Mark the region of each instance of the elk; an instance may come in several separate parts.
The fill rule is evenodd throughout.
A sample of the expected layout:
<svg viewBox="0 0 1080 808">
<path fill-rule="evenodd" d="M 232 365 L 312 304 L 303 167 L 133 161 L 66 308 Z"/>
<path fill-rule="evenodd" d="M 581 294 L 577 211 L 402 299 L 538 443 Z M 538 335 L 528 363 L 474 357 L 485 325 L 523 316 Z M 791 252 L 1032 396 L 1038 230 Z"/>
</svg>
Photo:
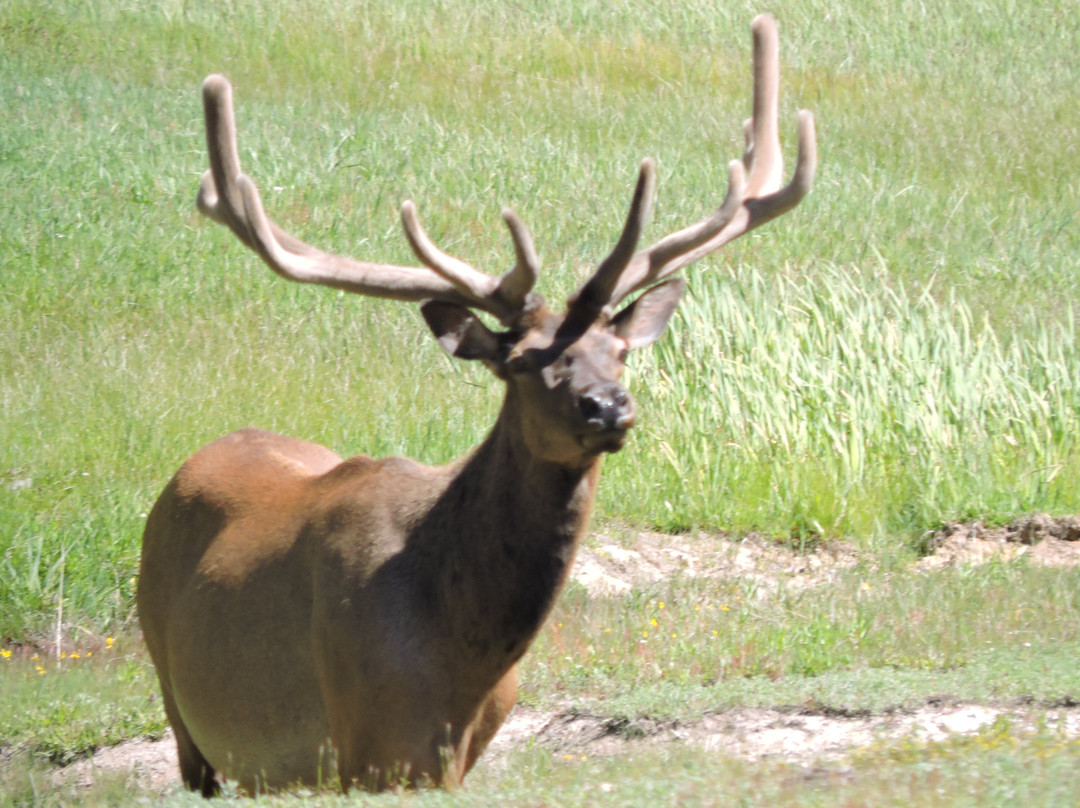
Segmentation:
<svg viewBox="0 0 1080 808">
<path fill-rule="evenodd" d="M 326 253 L 290 235 L 268 219 L 254 182 L 240 171 L 230 83 L 214 74 L 202 84 L 210 169 L 204 173 L 197 201 L 200 212 L 223 224 L 285 279 L 419 304 L 427 325 L 447 354 L 483 363 L 506 386 L 503 405 L 487 438 L 462 458 L 438 468 L 401 458 L 341 457 L 320 445 L 253 429 L 236 431 L 195 452 L 168 483 L 146 521 L 137 594 L 138 613 L 177 745 L 185 786 L 212 797 L 226 775 L 248 792 L 338 780 L 342 788 L 459 784 L 487 746 L 517 699 L 517 664 L 540 628 L 565 582 L 595 498 L 603 455 L 620 450 L 635 419 L 635 404 L 619 380 L 629 350 L 652 344 L 666 326 L 685 284 L 673 273 L 794 207 L 810 189 L 816 166 L 816 138 L 812 113 L 799 113 L 797 168 L 785 186 L 778 128 L 779 55 L 775 21 L 764 15 L 753 21 L 753 115 L 745 127 L 746 151 L 728 166 L 728 189 L 720 207 L 700 221 L 638 251 L 654 185 L 654 163 L 643 161 L 623 231 L 610 253 L 557 314 L 533 289 L 539 265 L 531 235 L 511 209 L 503 212 L 517 257 L 502 277 L 490 276 L 439 250 L 421 226 L 412 201 L 402 205 L 403 231 L 422 266 L 385 265 Z M 483 323 L 481 312 L 500 321 L 499 331 Z M 637 299 L 616 312 L 616 305 L 638 291 Z"/>
</svg>

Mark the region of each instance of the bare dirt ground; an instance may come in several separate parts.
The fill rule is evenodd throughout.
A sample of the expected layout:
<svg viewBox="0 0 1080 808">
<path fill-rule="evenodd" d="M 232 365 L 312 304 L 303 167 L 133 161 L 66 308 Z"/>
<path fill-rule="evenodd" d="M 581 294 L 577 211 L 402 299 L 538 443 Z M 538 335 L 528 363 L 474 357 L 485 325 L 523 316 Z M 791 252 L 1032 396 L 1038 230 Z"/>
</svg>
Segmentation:
<svg viewBox="0 0 1080 808">
<path fill-rule="evenodd" d="M 978 732 L 1004 717 L 1017 729 L 1035 731 L 1037 725 L 1071 738 L 1080 737 L 1080 706 L 1036 710 L 1022 706 L 1000 707 L 973 704 L 929 705 L 907 712 L 849 716 L 795 709 L 736 708 L 704 715 L 698 720 L 685 722 L 648 719 L 616 719 L 580 714 L 556 714 L 516 706 L 484 756 L 486 761 L 497 760 L 530 742 L 550 748 L 553 754 L 615 755 L 642 744 L 684 744 L 729 756 L 751 760 L 778 759 L 805 766 L 846 757 L 863 746 L 904 738 L 926 742 Z M 179 787 L 176 750 L 171 734 L 160 740 L 134 740 L 101 751 L 56 773 L 57 783 L 88 787 L 100 776 L 122 777 L 139 789 L 159 792 Z"/>
<path fill-rule="evenodd" d="M 1080 737 L 1080 706 L 987 705 L 958 703 L 932 703 L 912 711 L 846 715 L 826 710 L 738 708 L 707 714 L 693 721 L 666 721 L 647 718 L 617 719 L 581 714 L 544 712 L 519 706 L 514 709 L 486 754 L 487 759 L 504 757 L 526 743 L 540 744 L 559 754 L 616 754 L 642 743 L 690 744 L 712 752 L 753 760 L 769 757 L 803 765 L 845 757 L 861 747 L 900 738 L 928 741 L 977 732 L 1004 717 L 1015 727 L 1034 729 L 1038 722 L 1071 738 Z M 670 536 L 643 532 L 631 542 L 618 542 L 602 534 L 594 535 L 579 554 L 572 576 L 595 597 L 618 596 L 635 587 L 677 576 L 753 579 L 763 588 L 820 586 L 860 562 L 855 549 L 840 543 L 800 553 L 757 536 L 735 542 L 719 536 Z M 1052 518 L 1036 515 L 999 528 L 986 528 L 977 523 L 948 525 L 929 539 L 933 552 L 916 563 L 921 570 L 1026 556 L 1031 564 L 1080 565 L 1080 517 Z M 123 777 L 141 788 L 156 791 L 177 787 L 176 747 L 170 734 L 161 740 L 137 740 L 99 751 L 91 758 L 56 771 L 57 782 L 89 786 L 98 776 Z"/>
<path fill-rule="evenodd" d="M 755 581 L 767 590 L 782 586 L 799 588 L 824 584 L 861 561 L 855 549 L 843 542 L 833 542 L 804 553 L 756 535 L 734 542 L 722 536 L 702 533 L 694 536 L 676 536 L 654 533 L 640 533 L 629 547 L 603 534 L 596 534 L 579 553 L 572 577 L 594 596 L 613 596 L 676 575 L 716 579 L 729 578 Z M 951 523 L 929 537 L 927 544 L 934 551 L 918 561 L 918 567 L 926 570 L 961 564 L 983 563 L 995 558 L 1012 561 L 1024 556 L 1032 563 L 1051 565 L 1080 565 L 1080 515 L 1055 518 L 1035 514 L 1002 527 L 987 528 L 980 523 Z"/>
</svg>

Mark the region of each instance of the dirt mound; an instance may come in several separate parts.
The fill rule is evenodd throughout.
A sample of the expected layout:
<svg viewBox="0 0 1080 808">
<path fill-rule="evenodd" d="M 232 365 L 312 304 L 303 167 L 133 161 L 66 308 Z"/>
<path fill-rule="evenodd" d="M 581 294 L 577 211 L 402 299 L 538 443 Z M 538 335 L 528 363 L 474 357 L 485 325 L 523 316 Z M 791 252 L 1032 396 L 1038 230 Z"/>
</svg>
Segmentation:
<svg viewBox="0 0 1080 808">
<path fill-rule="evenodd" d="M 1080 707 L 1033 709 L 1029 707 L 1002 707 L 973 704 L 947 705 L 927 705 L 913 711 L 891 711 L 879 714 L 860 713 L 848 715 L 834 711 L 791 708 L 768 709 L 744 707 L 706 714 L 698 720 L 686 722 L 656 720 L 648 718 L 616 719 L 585 715 L 553 715 L 535 734 L 536 741 L 559 752 L 594 754 L 615 754 L 625 751 L 628 743 L 687 743 L 728 756 L 752 760 L 773 758 L 803 765 L 843 758 L 867 746 L 907 738 L 921 743 L 977 733 L 1004 718 L 1021 731 L 1034 732 L 1041 726 L 1070 738 L 1080 738 Z M 516 720 L 537 720 L 521 711 L 511 716 L 508 727 Z"/>
<path fill-rule="evenodd" d="M 1032 563 L 1056 566 L 1080 564 L 1080 516 L 1053 517 L 1037 514 L 1019 519 L 1004 527 L 986 527 L 982 522 L 950 523 L 932 535 L 929 545 L 934 552 L 919 561 L 919 568 L 930 569 L 957 564 L 983 563 L 995 559 L 1009 561 L 1024 557 Z"/>
<path fill-rule="evenodd" d="M 89 757 L 57 770 L 54 775 L 54 784 L 87 788 L 102 778 L 122 778 L 130 787 L 157 792 L 162 792 L 174 784 L 179 785 L 178 753 L 173 735 L 170 730 L 165 737 L 156 740 L 140 739 L 129 741 L 99 750 Z"/>
<path fill-rule="evenodd" d="M 856 549 L 844 542 L 830 542 L 804 551 L 754 534 L 738 541 L 719 534 L 671 535 L 647 532 L 636 535 L 631 542 L 619 542 L 603 532 L 594 535 L 580 550 L 570 577 L 595 597 L 612 597 L 677 576 L 754 581 L 762 592 L 773 591 L 780 586 L 801 588 L 823 585 L 861 561 Z M 993 559 L 1008 561 L 1024 557 L 1032 563 L 1048 565 L 1080 565 L 1080 516 L 1051 517 L 1036 513 L 1001 527 L 987 527 L 981 522 L 951 523 L 932 534 L 927 543 L 930 553 L 916 564 L 921 569 L 933 569 L 952 565 L 984 563 Z"/>
<path fill-rule="evenodd" d="M 854 566 L 859 561 L 856 552 L 845 542 L 834 542 L 805 551 L 800 551 L 756 535 L 735 541 L 721 535 L 702 533 L 694 535 L 670 535 L 646 532 L 637 535 L 631 546 L 618 543 L 605 534 L 596 534 L 588 544 L 580 549 L 571 576 L 595 597 L 614 596 L 676 576 L 747 580 L 769 589 L 775 588 L 780 582 L 796 586 L 813 586 L 828 582 L 843 570 Z"/>
</svg>

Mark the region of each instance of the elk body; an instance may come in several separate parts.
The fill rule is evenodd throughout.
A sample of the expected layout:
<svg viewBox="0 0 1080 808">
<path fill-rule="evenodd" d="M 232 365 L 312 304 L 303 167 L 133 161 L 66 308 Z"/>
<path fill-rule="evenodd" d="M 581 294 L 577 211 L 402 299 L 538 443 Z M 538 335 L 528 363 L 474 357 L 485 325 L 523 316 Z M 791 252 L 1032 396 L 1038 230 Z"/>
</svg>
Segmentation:
<svg viewBox="0 0 1080 808">
<path fill-rule="evenodd" d="M 405 232 L 422 266 L 383 265 L 327 254 L 287 234 L 267 219 L 254 184 L 240 172 L 229 82 L 209 76 L 203 89 L 211 169 L 203 177 L 198 206 L 288 279 L 417 303 L 439 344 L 454 357 L 482 361 L 506 386 L 505 402 L 487 439 L 459 461 L 436 469 L 402 458 L 341 457 L 313 443 L 250 429 L 227 435 L 195 453 L 170 481 L 147 519 L 137 596 L 139 616 L 178 745 L 181 774 L 187 786 L 209 796 L 218 790 L 218 773 L 235 778 L 248 791 L 338 779 L 343 787 L 459 783 L 497 731 L 517 697 L 516 664 L 534 638 L 563 586 L 594 500 L 603 454 L 619 450 L 635 419 L 634 402 L 619 381 L 627 351 L 651 343 L 663 331 L 683 289 L 677 270 L 797 204 L 810 187 L 817 158 L 812 116 L 800 113 L 798 167 L 784 187 L 777 129 L 778 44 L 774 21 L 762 16 L 754 21 L 754 107 L 743 158 L 730 164 L 728 195 L 715 213 L 643 250 L 636 250 L 652 193 L 654 164 L 644 161 L 624 230 L 612 252 L 558 314 L 533 291 L 538 266 L 530 234 L 511 211 L 504 212 L 518 260 L 503 278 L 491 277 L 440 251 L 421 229 L 411 202 L 401 209 Z M 500 320 L 500 331 L 483 324 L 478 311 Z M 637 299 L 613 315 L 616 304 L 642 289 Z"/>
</svg>

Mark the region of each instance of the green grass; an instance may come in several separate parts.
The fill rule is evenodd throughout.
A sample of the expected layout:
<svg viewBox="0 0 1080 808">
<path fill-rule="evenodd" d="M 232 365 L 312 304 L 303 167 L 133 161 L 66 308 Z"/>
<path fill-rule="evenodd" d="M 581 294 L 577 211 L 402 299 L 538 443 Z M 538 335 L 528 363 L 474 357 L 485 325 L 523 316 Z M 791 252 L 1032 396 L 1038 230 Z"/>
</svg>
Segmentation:
<svg viewBox="0 0 1080 808">
<path fill-rule="evenodd" d="M 643 746 L 621 755 L 556 754 L 539 747 L 516 752 L 501 767 L 479 765 L 468 786 L 458 791 L 340 797 L 332 794 L 262 797 L 257 802 L 274 806 L 396 805 L 441 807 L 477 804 L 478 795 L 486 805 L 633 806 L 782 806 L 978 806 L 1019 804 L 1052 807 L 1071 804 L 1080 785 L 1080 745 L 1046 728 L 1030 732 L 1001 720 L 972 736 L 951 738 L 927 744 L 912 740 L 866 748 L 850 760 L 823 763 L 812 768 L 771 760 L 744 762 L 717 752 L 707 754 L 683 747 Z M 198 805 L 201 797 L 175 793 L 167 797 L 133 794 L 122 780 L 106 781 L 88 792 L 69 788 L 45 790 L 46 772 L 23 770 L 8 792 L 14 806 Z"/>
<path fill-rule="evenodd" d="M 618 508 L 621 516 L 674 528 L 717 522 L 736 531 L 765 526 L 774 533 L 788 527 L 793 537 L 917 533 L 944 520 L 980 516 L 994 521 L 1037 510 L 1072 513 L 1080 507 L 1076 479 L 1080 430 L 1080 371 L 1073 321 L 1052 322 L 1017 314 L 1023 339 L 999 335 L 986 312 L 976 313 L 952 289 L 940 301 L 927 290 L 917 294 L 896 283 L 885 270 L 820 267 L 809 277 L 741 270 L 698 278 L 667 341 L 638 362 L 634 384 L 646 413 L 666 412 L 665 423 L 647 422 L 643 450 L 650 452 L 648 478 L 617 460 L 609 464 L 606 494 L 628 502 Z"/>
<path fill-rule="evenodd" d="M 579 712 L 615 720 L 642 718 L 692 721 L 707 713 L 748 706 L 813 710 L 852 715 L 882 715 L 944 702 L 1022 705 L 1033 711 L 1076 704 L 1080 689 L 1080 571 L 1010 562 L 919 572 L 900 564 L 891 569 L 856 568 L 839 572 L 830 583 L 799 590 L 736 582 L 673 579 L 619 598 L 594 598 L 572 585 L 523 663 L 521 702 L 528 707 L 554 713 Z M 958 799 L 975 785 L 975 772 L 1018 789 L 1034 788 L 1037 779 L 1019 775 L 1035 758 L 1063 770 L 1080 752 L 1071 736 L 1001 725 L 941 742 L 902 738 L 855 750 L 845 767 L 819 760 L 809 771 L 771 763 L 749 765 L 689 746 L 633 747 L 584 765 L 595 750 L 558 750 L 544 744 L 488 760 L 469 778 L 463 797 L 426 795 L 421 803 L 470 798 L 512 803 L 522 793 L 514 773 L 523 766 L 542 804 L 573 804 L 573 785 L 590 772 L 596 782 L 644 783 L 655 776 L 668 788 L 708 804 L 728 788 L 755 804 L 764 804 L 771 793 L 784 804 L 813 805 L 822 775 L 838 789 L 885 787 L 873 772 L 883 766 L 912 783 L 887 789 L 890 799 L 932 791 L 937 775 L 924 783 L 914 775 L 933 771 L 962 780 L 944 793 Z M 65 658 L 25 651 L 0 660 L 0 736 L 13 759 L 0 766 L 0 793 L 16 800 L 32 777 L 47 783 L 54 763 L 66 762 L 123 738 L 159 735 L 163 725 L 152 668 L 137 641 L 122 639 L 110 650 L 87 640 Z M 120 777 L 86 794 L 64 796 L 64 789 L 49 789 L 24 804 L 110 804 L 110 788 L 123 785 Z M 626 792 L 605 796 L 586 790 L 596 804 L 623 804 Z M 124 805 L 152 795 L 127 789 L 116 800 Z M 699 795 L 692 771 L 721 791 Z M 769 771 L 788 784 L 783 791 L 769 791 Z"/>
<path fill-rule="evenodd" d="M 1048 569 L 1019 564 L 995 564 L 925 573 L 858 568 L 840 573 L 826 585 L 808 588 L 772 587 L 749 579 L 720 582 L 684 578 L 616 599 L 590 598 L 575 584 L 568 591 L 522 665 L 523 700 L 546 709 L 568 704 L 584 711 L 685 719 L 722 706 L 817 703 L 841 710 L 881 710 L 914 705 L 944 694 L 964 699 L 1005 700 L 1027 697 L 1046 703 L 1075 697 L 1080 690 L 1080 573 L 1072 569 Z"/>
<path fill-rule="evenodd" d="M 100 3 L 9 3 L 0 17 L 3 138 L 0 142 L 0 261 L 6 273 L 0 311 L 8 327 L 0 341 L 0 634 L 44 630 L 59 603 L 99 633 L 128 622 L 142 514 L 185 455 L 236 426 L 258 425 L 324 442 L 340 452 L 399 453 L 443 463 L 480 439 L 497 409 L 499 386 L 482 371 L 443 359 L 412 309 L 284 283 L 194 209 L 192 196 L 205 160 L 197 87 L 203 74 L 221 69 L 236 81 L 243 161 L 264 188 L 273 216 L 317 245 L 381 260 L 411 261 L 394 210 L 412 196 L 442 246 L 493 272 L 504 268 L 511 248 L 496 219 L 500 206 L 513 203 L 534 228 L 547 271 L 541 285 L 556 300 L 611 246 L 640 157 L 657 156 L 661 179 L 652 238 L 697 218 L 720 198 L 724 163 L 737 153 L 748 98 L 748 10 L 685 2 L 654 8 L 568 2 L 540 9 L 482 3 L 381 7 L 358 4 L 178 3 L 135 9 Z M 609 462 L 598 517 L 671 529 L 700 526 L 798 537 L 894 537 L 911 542 L 945 519 L 1078 511 L 1076 310 L 1078 174 L 1074 143 L 1080 120 L 1072 93 L 1079 51 L 1063 7 L 873 5 L 848 12 L 805 4 L 782 14 L 785 135 L 797 105 L 815 109 L 820 125 L 821 167 L 815 192 L 794 212 L 687 272 L 692 292 L 664 343 L 636 357 L 632 384 L 641 400 L 642 424 L 627 450 Z"/>
<path fill-rule="evenodd" d="M 413 262 L 396 218 L 399 202 L 412 197 L 439 244 L 491 273 L 505 270 L 512 254 L 497 212 L 510 203 L 533 228 L 545 268 L 540 287 L 556 303 L 611 248 L 642 156 L 657 157 L 660 176 L 651 239 L 697 219 L 721 199 L 725 163 L 741 151 L 741 120 L 748 112 L 750 4 L 553 2 L 204 2 L 118 4 L 92 0 L 9 0 L 0 9 L 0 319 L 0 637 L 42 643 L 59 629 L 70 649 L 130 634 L 142 518 L 180 461 L 227 430 L 256 425 L 322 442 L 342 453 L 403 454 L 443 463 L 482 438 L 499 404 L 499 385 L 482 370 L 445 359 L 412 308 L 282 282 L 193 205 L 205 159 L 198 84 L 209 71 L 225 72 L 235 83 L 242 158 L 279 222 L 317 246 L 377 260 Z M 868 565 L 824 590 L 764 598 L 728 585 L 683 582 L 616 602 L 594 601 L 572 589 L 528 660 L 525 699 L 537 705 L 564 698 L 629 714 L 707 710 L 733 703 L 915 704 L 942 690 L 981 699 L 1077 697 L 1076 573 L 1005 566 L 919 577 L 889 566 L 919 550 L 926 532 L 949 519 L 1080 512 L 1080 369 L 1075 348 L 1080 261 L 1079 36 L 1069 4 L 870 2 L 845 7 L 802 0 L 779 10 L 783 61 L 782 132 L 790 149 L 796 108 L 816 112 L 822 158 L 814 193 L 795 211 L 687 271 L 690 292 L 662 343 L 634 357 L 630 377 L 642 417 L 627 449 L 608 460 L 596 518 L 632 528 L 753 530 L 806 544 L 846 537 L 865 553 Z M 985 804 L 1017 769 L 1018 799 L 1048 804 L 1076 750 L 1023 738 L 995 758 L 960 745 L 823 773 L 828 804 L 863 804 L 889 782 L 911 784 L 908 804 Z M 20 716 L 0 731 L 0 743 L 59 758 L 161 723 L 135 705 L 113 726 L 105 716 L 119 669 L 89 666 L 54 677 L 0 663 L 0 715 Z M 760 769 L 648 752 L 629 774 L 620 762 L 590 762 L 589 776 L 641 784 L 668 765 L 674 779 L 748 782 L 745 804 L 783 803 L 806 776 L 779 765 Z M 592 792 L 537 751 L 521 783 L 480 779 L 482 793 L 511 804 L 532 786 L 539 802 L 589 803 Z M 643 638 L 662 598 L 669 636 Z M 687 802 L 741 800 L 737 793 L 703 796 L 688 786 Z M 965 774 L 976 762 L 988 768 L 983 787 Z M 727 623 L 706 621 L 723 604 Z M 89 707 L 78 693 L 101 690 Z"/>
<path fill-rule="evenodd" d="M 155 674 L 138 642 L 128 642 L 132 649 L 124 649 L 125 640 L 118 647 L 99 645 L 96 651 L 84 644 L 78 651 L 62 652 L 63 658 L 53 654 L 18 654 L 0 659 L 0 672 L 4 685 L 1 701 L 0 735 L 5 755 L 25 755 L 36 761 L 54 764 L 67 764 L 96 750 L 132 737 L 162 735 L 166 725 Z"/>
<path fill-rule="evenodd" d="M 487 805 L 604 805 L 774 806 L 778 805 L 973 806 L 1023 804 L 1049 807 L 1069 804 L 1078 786 L 1076 746 L 1049 733 L 1030 735 L 1000 724 L 971 739 L 942 742 L 929 749 L 900 749 L 871 754 L 851 765 L 825 764 L 810 771 L 796 765 L 772 762 L 750 764 L 725 758 L 663 749 L 643 749 L 628 757 L 567 756 L 554 758 L 542 749 L 518 753 L 501 772 L 476 772 Z M 476 791 L 471 787 L 455 793 L 346 798 L 333 796 L 260 798 L 261 803 L 271 805 L 374 805 L 444 806 L 475 805 Z M 30 781 L 24 781 L 13 805 L 49 806 L 135 804 L 121 781 L 98 787 L 89 794 L 71 788 L 36 795 Z M 198 797 L 178 795 L 154 799 L 154 805 L 199 805 Z M 981 765 L 970 766 L 974 751 Z"/>
</svg>

